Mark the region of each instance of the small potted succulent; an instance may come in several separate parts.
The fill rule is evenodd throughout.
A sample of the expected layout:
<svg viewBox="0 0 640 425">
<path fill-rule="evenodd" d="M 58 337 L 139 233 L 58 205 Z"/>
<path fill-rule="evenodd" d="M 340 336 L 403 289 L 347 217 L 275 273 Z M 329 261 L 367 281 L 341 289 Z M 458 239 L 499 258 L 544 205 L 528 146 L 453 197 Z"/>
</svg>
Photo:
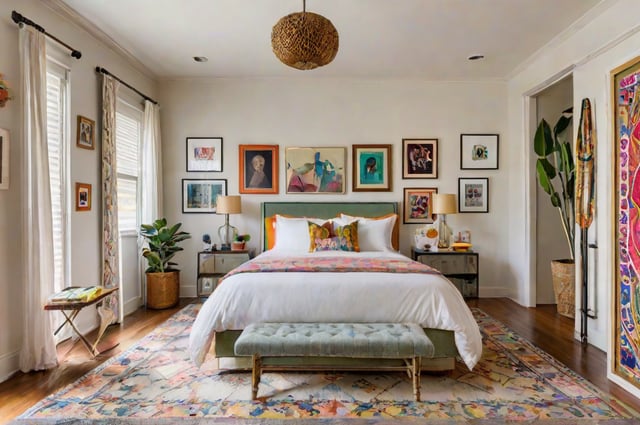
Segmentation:
<svg viewBox="0 0 640 425">
<path fill-rule="evenodd" d="M 231 250 L 236 251 L 241 251 L 245 250 L 246 242 L 248 242 L 251 238 L 252 237 L 248 234 L 240 234 L 236 236 L 235 237 L 235 238 L 231 245 Z"/>
</svg>

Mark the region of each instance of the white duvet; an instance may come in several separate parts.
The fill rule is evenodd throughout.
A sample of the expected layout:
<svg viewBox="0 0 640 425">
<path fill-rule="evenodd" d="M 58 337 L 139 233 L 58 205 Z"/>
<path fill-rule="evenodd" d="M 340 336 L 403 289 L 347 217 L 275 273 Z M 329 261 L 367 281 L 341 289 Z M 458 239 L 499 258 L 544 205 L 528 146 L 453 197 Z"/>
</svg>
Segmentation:
<svg viewBox="0 0 640 425">
<path fill-rule="evenodd" d="M 240 273 L 225 278 L 203 305 L 192 328 L 189 343 L 190 356 L 198 364 L 202 363 L 209 350 L 215 331 L 240 330 L 253 322 L 407 322 L 416 323 L 425 328 L 433 328 L 454 331 L 458 353 L 471 370 L 482 356 L 482 342 L 478 326 L 460 293 L 450 281 L 439 274 L 353 272 L 339 273 L 315 272 L 271 272 L 267 273 Z M 333 251 L 305 254 L 312 256 L 367 256 L 408 259 L 397 252 L 338 252 Z M 252 260 L 288 254 L 267 251 Z"/>
</svg>

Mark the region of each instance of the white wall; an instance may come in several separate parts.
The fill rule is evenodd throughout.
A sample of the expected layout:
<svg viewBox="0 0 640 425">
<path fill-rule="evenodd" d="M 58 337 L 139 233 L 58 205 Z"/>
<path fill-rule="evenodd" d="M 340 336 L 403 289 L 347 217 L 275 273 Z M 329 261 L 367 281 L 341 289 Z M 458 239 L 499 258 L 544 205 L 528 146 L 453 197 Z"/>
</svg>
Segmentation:
<svg viewBox="0 0 640 425">
<path fill-rule="evenodd" d="M 242 232 L 252 234 L 250 246 L 257 249 L 260 245 L 260 203 L 264 201 L 402 201 L 404 187 L 436 187 L 441 192 L 457 193 L 458 177 L 489 176 L 490 194 L 490 212 L 450 215 L 447 219 L 453 230 L 470 229 L 474 247 L 480 254 L 480 296 L 503 296 L 512 280 L 505 259 L 505 250 L 509 237 L 506 226 L 511 212 L 502 207 L 508 203 L 507 182 L 511 141 L 507 134 L 506 84 L 490 82 L 438 83 L 415 80 L 366 80 L 332 79 L 311 80 L 303 77 L 296 79 L 262 79 L 166 80 L 160 86 L 164 168 L 164 210 L 170 222 L 180 221 L 193 236 L 177 260 L 181 267 L 181 296 L 193 296 L 196 292 L 196 252 L 200 249 L 202 233 L 215 234 L 224 217 L 211 214 L 183 214 L 181 208 L 181 178 L 228 178 L 228 194 L 238 194 L 238 144 L 278 144 L 280 148 L 280 195 L 243 195 L 243 214 L 230 216 L 230 222 Z M 294 146 L 343 146 L 347 148 L 347 193 L 343 195 L 289 195 L 284 193 L 284 148 Z M 393 192 L 351 192 L 351 144 L 393 144 Z M 439 138 L 439 179 L 402 180 L 401 163 L 402 138 Z M 500 134 L 500 170 L 462 171 L 459 167 L 460 134 L 475 132 Z M 224 137 L 223 173 L 186 173 L 185 168 L 185 138 L 190 136 L 207 136 Z M 413 233 L 418 225 L 401 225 L 401 252 L 409 254 Z"/>
<path fill-rule="evenodd" d="M 614 238 L 612 226 L 612 190 L 613 186 L 612 163 L 614 148 L 611 137 L 612 125 L 609 72 L 615 67 L 640 54 L 640 24 L 636 14 L 630 12 L 637 9 L 637 0 L 603 1 L 596 17 L 587 24 L 575 26 L 571 32 L 548 48 L 525 69 L 509 81 L 509 136 L 515 141 L 508 160 L 526 169 L 529 160 L 524 141 L 528 133 L 524 95 L 531 92 L 564 70 L 574 67 L 574 111 L 580 111 L 582 97 L 590 97 L 594 111 L 597 136 L 596 178 L 597 198 L 596 202 L 597 216 L 590 232 L 590 241 L 598 241 L 598 248 L 595 264 L 590 264 L 591 274 L 596 276 L 597 319 L 588 321 L 589 342 L 607 352 L 610 358 L 608 364 L 612 364 L 612 329 L 610 305 L 614 281 L 612 254 L 614 247 Z M 532 189 L 531 174 L 519 172 L 519 167 L 515 166 L 509 170 L 509 192 L 514 195 L 510 200 L 510 209 L 515 213 L 510 221 L 511 239 L 509 263 L 515 268 L 516 286 L 513 296 L 517 301 L 525 305 L 531 305 L 529 289 L 530 279 L 530 237 L 527 226 L 523 226 L 522 216 L 531 221 L 531 203 L 528 195 Z M 640 389 L 609 373 L 609 378 L 640 398 Z M 579 329 L 580 317 L 576 315 L 576 328 Z M 574 137 L 577 130 L 577 124 L 574 128 Z M 528 189 L 518 192 L 518 188 Z"/>
<path fill-rule="evenodd" d="M 92 187 L 93 205 L 91 212 L 76 212 L 71 208 L 71 284 L 82 286 L 101 283 L 101 227 L 100 153 L 101 146 L 98 128 L 95 150 L 78 149 L 75 145 L 76 121 L 78 113 L 100 123 L 100 79 L 95 70 L 95 66 L 102 66 L 140 90 L 151 96 L 155 95 L 155 84 L 153 80 L 139 72 L 123 58 L 78 27 L 46 7 L 44 2 L 36 0 L 1 0 L 0 5 L 0 71 L 13 87 L 16 99 L 0 110 L 0 127 L 9 129 L 12 138 L 10 190 L 0 192 L 0 327 L 0 382 L 19 368 L 17 360 L 23 336 L 21 326 L 23 314 L 21 256 L 21 221 L 20 206 L 22 202 L 20 167 L 23 142 L 20 138 L 18 27 L 10 18 L 11 12 L 15 10 L 42 26 L 49 32 L 82 52 L 81 60 L 72 59 L 71 80 L 71 159 L 71 188 L 78 182 L 90 183 Z M 96 324 L 95 310 L 88 310 L 80 315 L 82 329 L 89 329 Z"/>
</svg>

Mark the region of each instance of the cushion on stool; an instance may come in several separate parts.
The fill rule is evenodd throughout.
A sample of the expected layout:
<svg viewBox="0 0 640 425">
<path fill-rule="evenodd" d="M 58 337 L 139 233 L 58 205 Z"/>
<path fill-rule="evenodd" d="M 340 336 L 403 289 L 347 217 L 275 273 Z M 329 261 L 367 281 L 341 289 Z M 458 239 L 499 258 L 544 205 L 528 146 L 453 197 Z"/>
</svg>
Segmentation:
<svg viewBox="0 0 640 425">
<path fill-rule="evenodd" d="M 407 358 L 416 356 L 432 357 L 434 353 L 434 345 L 419 325 L 411 323 L 258 323 L 247 326 L 235 343 L 235 355 L 249 355 L 258 354 L 262 356 L 281 357 L 292 356 L 360 357 L 365 358 Z"/>
</svg>

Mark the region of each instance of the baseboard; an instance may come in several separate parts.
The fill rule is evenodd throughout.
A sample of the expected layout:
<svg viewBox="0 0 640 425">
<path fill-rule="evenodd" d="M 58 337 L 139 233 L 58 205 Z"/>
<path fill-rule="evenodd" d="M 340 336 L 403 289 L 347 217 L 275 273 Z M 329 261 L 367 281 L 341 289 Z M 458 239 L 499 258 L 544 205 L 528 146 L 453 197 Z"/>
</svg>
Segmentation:
<svg viewBox="0 0 640 425">
<path fill-rule="evenodd" d="M 133 313 L 139 309 L 142 305 L 142 297 L 138 296 L 124 302 L 123 313 L 124 316 L 126 316 Z"/>
<path fill-rule="evenodd" d="M 179 297 L 182 298 L 195 298 L 197 295 L 197 286 L 195 285 L 185 285 L 181 283 Z"/>
<path fill-rule="evenodd" d="M 495 287 L 487 286 L 483 286 L 481 283 L 479 286 L 479 298 L 497 298 L 510 297 L 511 293 L 509 289 L 504 287 L 500 287 L 494 286 Z"/>
<path fill-rule="evenodd" d="M 19 352 L 18 350 L 10 352 L 0 356 L 0 382 L 3 382 L 12 377 L 19 369 Z"/>
</svg>

